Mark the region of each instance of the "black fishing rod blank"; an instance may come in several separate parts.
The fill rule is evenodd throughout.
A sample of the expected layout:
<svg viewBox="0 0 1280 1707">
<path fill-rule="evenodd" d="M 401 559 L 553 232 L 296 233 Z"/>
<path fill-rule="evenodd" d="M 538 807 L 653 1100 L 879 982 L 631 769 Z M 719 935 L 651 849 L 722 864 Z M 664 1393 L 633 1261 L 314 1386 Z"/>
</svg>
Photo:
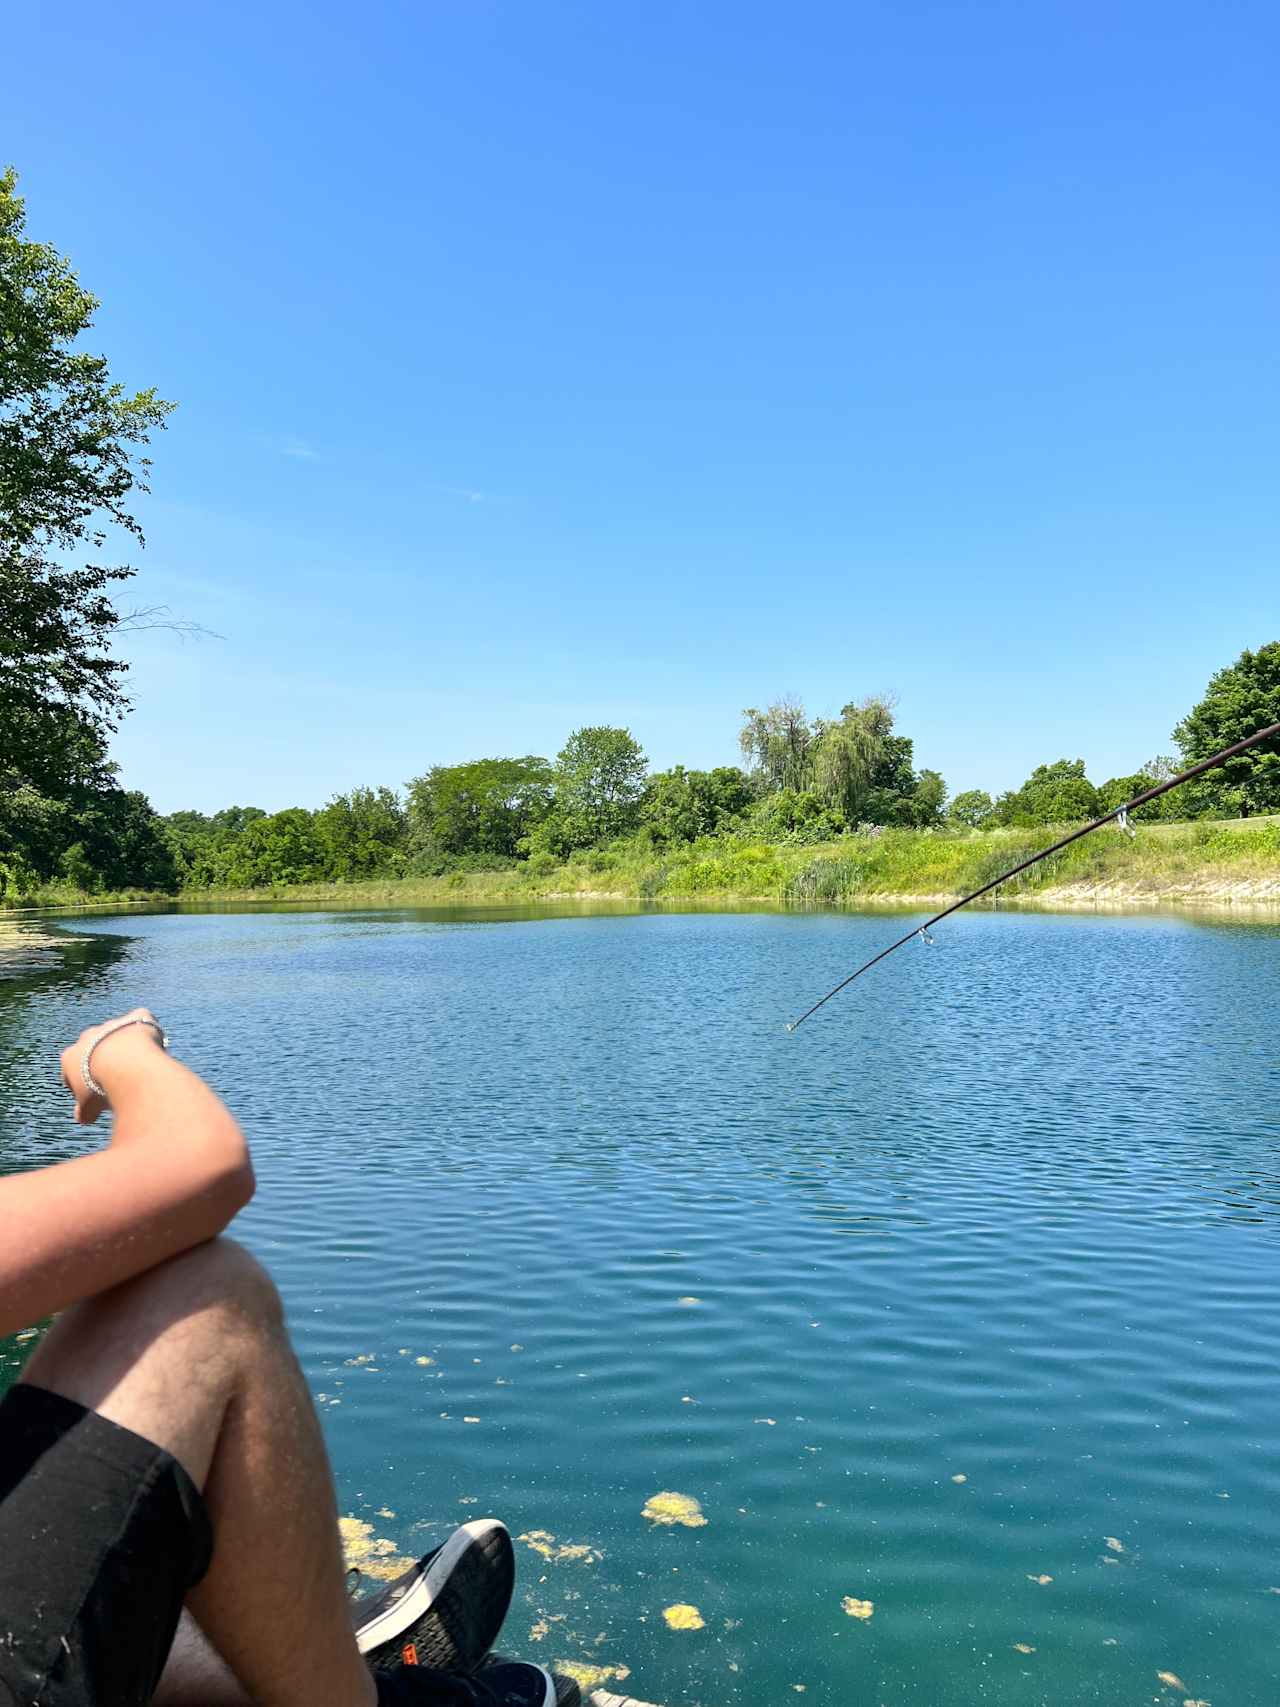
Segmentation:
<svg viewBox="0 0 1280 1707">
<path fill-rule="evenodd" d="M 1111 822 L 1118 822 L 1122 828 L 1129 829 L 1129 815 L 1132 811 L 1272 737 L 1280 737 L 1279 722 L 1260 730 L 1172 778 L 1141 793 L 1119 807 L 1064 837 L 951 905 L 882 950 L 842 981 L 785 1028 L 791 1034 L 823 1005 L 882 960 L 918 936 L 926 943 L 932 940 L 928 934 L 931 928 L 954 913 L 1076 841 Z"/>
</svg>

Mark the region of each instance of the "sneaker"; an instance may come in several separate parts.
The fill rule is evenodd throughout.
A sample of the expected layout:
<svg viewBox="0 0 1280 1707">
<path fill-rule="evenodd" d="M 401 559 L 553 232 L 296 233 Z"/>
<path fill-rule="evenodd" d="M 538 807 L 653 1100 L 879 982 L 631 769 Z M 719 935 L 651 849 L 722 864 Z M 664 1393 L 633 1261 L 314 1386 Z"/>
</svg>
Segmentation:
<svg viewBox="0 0 1280 1707">
<path fill-rule="evenodd" d="M 581 1696 L 573 1679 L 555 1677 L 541 1667 L 523 1662 L 502 1661 L 487 1666 L 478 1676 L 468 1677 L 446 1673 L 432 1668 L 400 1665 L 375 1673 L 378 1707 L 581 1707 Z M 567 1685 L 568 1693 L 560 1692 Z"/>
<path fill-rule="evenodd" d="M 581 1694 L 574 1679 L 553 1674 L 541 1667 L 526 1662 L 500 1661 L 488 1666 L 471 1681 L 492 1692 L 493 1707 L 581 1707 Z M 488 1696 L 480 1698 L 489 1707 Z"/>
<path fill-rule="evenodd" d="M 357 1602 L 352 1611 L 359 1650 L 376 1670 L 403 1663 L 453 1672 L 471 1672 L 489 1651 L 505 1620 L 514 1588 L 515 1560 L 509 1532 L 501 1522 L 492 1519 L 472 1521 L 458 1528 L 448 1541 L 378 1592 Z"/>
<path fill-rule="evenodd" d="M 554 1687 L 554 1694 L 547 1699 L 557 1707 L 581 1707 L 581 1692 L 575 1679 L 564 1674 L 553 1672 L 548 1674 Z M 477 1674 L 482 1682 L 487 1680 L 494 1670 L 521 1665 L 498 1654 L 490 1654 Z M 623 1707 L 628 1707 L 623 1698 L 617 1698 Z M 637 1706 L 644 1707 L 644 1703 Z"/>
</svg>

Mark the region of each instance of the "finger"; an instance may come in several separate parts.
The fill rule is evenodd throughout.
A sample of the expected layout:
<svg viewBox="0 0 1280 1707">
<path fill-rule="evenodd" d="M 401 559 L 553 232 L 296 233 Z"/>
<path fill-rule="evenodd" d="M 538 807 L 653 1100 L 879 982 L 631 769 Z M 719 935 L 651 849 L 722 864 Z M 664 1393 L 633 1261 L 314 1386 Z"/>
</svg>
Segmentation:
<svg viewBox="0 0 1280 1707">
<path fill-rule="evenodd" d="M 74 1117 L 77 1124 L 87 1126 L 94 1124 L 108 1106 L 105 1100 L 94 1092 L 89 1095 L 77 1098 Z"/>
<path fill-rule="evenodd" d="M 83 1093 L 83 1082 L 81 1078 L 79 1065 L 80 1057 L 79 1044 L 65 1048 L 60 1057 L 60 1071 L 63 1084 L 70 1094 L 78 1101 Z"/>
</svg>

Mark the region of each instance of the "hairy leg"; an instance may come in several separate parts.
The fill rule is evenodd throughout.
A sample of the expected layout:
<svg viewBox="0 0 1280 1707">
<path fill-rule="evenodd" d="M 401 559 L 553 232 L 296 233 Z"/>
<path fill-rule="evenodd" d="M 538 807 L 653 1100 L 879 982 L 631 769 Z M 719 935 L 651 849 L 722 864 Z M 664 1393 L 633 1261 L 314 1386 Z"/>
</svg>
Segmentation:
<svg viewBox="0 0 1280 1707">
<path fill-rule="evenodd" d="M 69 1310 L 53 1325 L 22 1378 L 70 1397 L 172 1452 L 203 1490 L 215 1536 L 213 1564 L 186 1604 L 217 1655 L 207 1654 L 189 1628 L 173 1661 L 198 1666 L 204 1686 L 229 1686 L 212 1662 L 220 1655 L 256 1707 L 312 1707 L 318 1696 L 335 1707 L 372 1707 L 376 1691 L 352 1637 L 331 1474 L 314 1408 L 288 1339 L 278 1294 L 264 1270 L 233 1241 L 217 1238 Z M 164 1687 L 195 1703 L 185 1679 L 167 1676 Z M 208 1697 L 208 1707 L 230 1707 L 233 1696 Z"/>
</svg>

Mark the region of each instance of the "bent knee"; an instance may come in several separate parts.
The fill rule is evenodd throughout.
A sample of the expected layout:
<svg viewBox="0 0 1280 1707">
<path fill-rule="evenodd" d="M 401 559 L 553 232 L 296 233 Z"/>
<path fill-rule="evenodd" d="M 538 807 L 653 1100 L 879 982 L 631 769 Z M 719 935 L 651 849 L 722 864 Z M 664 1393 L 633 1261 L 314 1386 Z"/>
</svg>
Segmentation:
<svg viewBox="0 0 1280 1707">
<path fill-rule="evenodd" d="M 69 1308 L 54 1323 L 23 1371 L 23 1380 L 51 1388 L 101 1411 L 103 1393 L 139 1389 L 149 1404 L 169 1380 L 167 1370 L 180 1369 L 187 1384 L 193 1370 L 202 1370 L 202 1383 L 234 1380 L 234 1371 L 247 1349 L 284 1336 L 283 1310 L 278 1293 L 265 1269 L 235 1241 L 221 1237 L 167 1260 L 127 1282 Z M 113 1419 L 137 1428 L 123 1413 Z"/>
<path fill-rule="evenodd" d="M 276 1288 L 266 1269 L 238 1242 L 222 1235 L 168 1259 L 87 1304 L 94 1318 L 133 1323 L 147 1332 L 163 1331 L 182 1322 L 189 1331 L 224 1336 L 246 1328 L 256 1335 L 280 1333 L 284 1311 Z"/>
<path fill-rule="evenodd" d="M 159 1265 L 152 1273 L 167 1292 L 189 1291 L 193 1302 L 220 1304 L 245 1315 L 256 1323 L 271 1325 L 283 1319 L 283 1308 L 276 1286 L 264 1266 L 237 1241 L 225 1236 L 219 1236 Z"/>
</svg>

